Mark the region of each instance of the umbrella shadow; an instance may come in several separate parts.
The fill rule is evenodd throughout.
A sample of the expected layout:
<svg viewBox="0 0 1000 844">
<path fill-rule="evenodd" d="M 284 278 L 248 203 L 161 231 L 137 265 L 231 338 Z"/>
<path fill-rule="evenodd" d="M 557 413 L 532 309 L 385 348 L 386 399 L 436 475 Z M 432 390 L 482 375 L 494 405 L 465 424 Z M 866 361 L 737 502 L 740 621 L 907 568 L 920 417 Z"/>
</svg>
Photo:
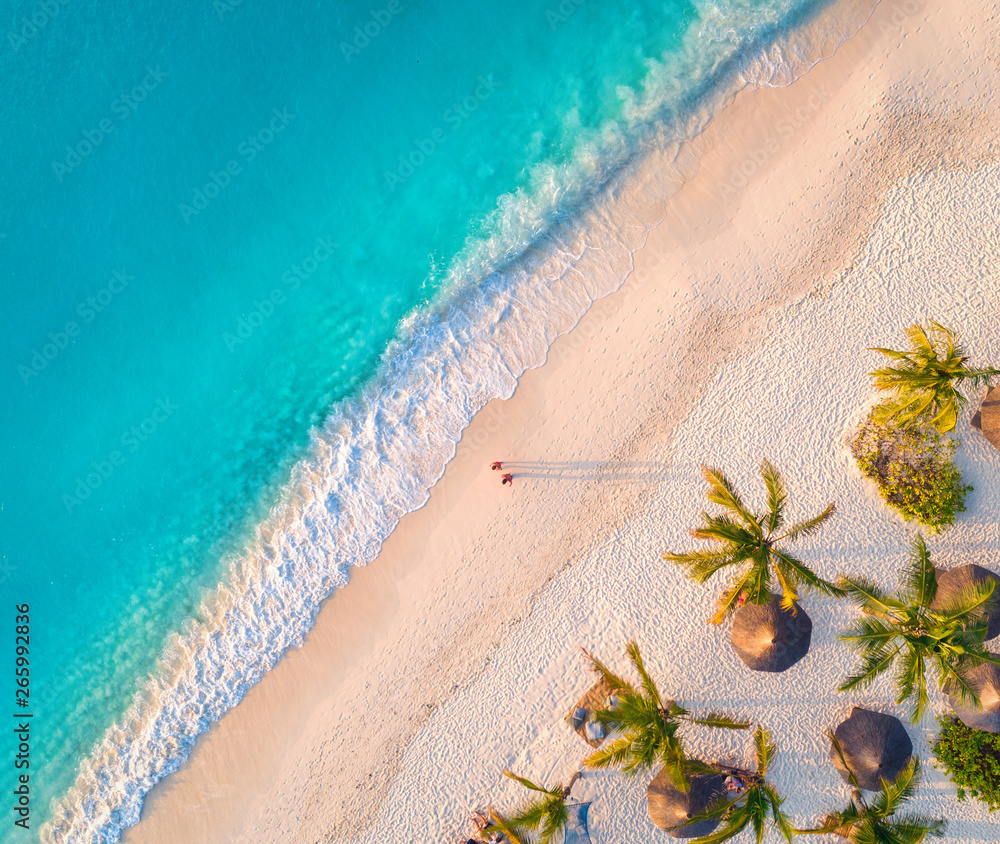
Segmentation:
<svg viewBox="0 0 1000 844">
<path fill-rule="evenodd" d="M 511 460 L 503 463 L 503 471 L 512 473 L 515 479 L 526 478 L 564 480 L 599 480 L 606 481 L 651 483 L 663 480 L 667 476 L 668 467 L 666 463 L 651 461 L 525 461 Z"/>
</svg>

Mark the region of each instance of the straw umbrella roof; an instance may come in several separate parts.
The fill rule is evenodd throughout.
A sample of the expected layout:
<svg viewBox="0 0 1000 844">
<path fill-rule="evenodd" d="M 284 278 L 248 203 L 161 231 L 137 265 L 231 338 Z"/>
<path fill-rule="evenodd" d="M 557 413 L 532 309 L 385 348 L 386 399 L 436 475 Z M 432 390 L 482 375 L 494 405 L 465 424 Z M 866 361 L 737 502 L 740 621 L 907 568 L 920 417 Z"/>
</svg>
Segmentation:
<svg viewBox="0 0 1000 844">
<path fill-rule="evenodd" d="M 968 675 L 979 696 L 981 707 L 962 701 L 954 695 L 949 698 L 956 715 L 965 725 L 973 729 L 996 733 L 1000 732 L 1000 666 L 987 663 L 981 663 L 968 670 Z"/>
<path fill-rule="evenodd" d="M 661 769 L 648 786 L 647 793 L 649 815 L 654 824 L 676 838 L 692 838 L 705 835 L 713 831 L 718 824 L 716 819 L 703 820 L 693 824 L 685 824 L 686 820 L 700 813 L 717 800 L 726 796 L 725 778 L 717 773 L 692 776 L 688 792 L 678 792 L 665 771 Z"/>
<path fill-rule="evenodd" d="M 1000 635 L 1000 578 L 994 572 L 974 564 L 970 564 L 945 571 L 937 571 L 937 580 L 938 586 L 934 601 L 930 605 L 930 609 L 943 609 L 949 600 L 959 595 L 974 584 L 982 583 L 991 580 L 995 583 L 994 593 L 987 607 L 987 626 L 986 639 L 988 640 Z"/>
<path fill-rule="evenodd" d="M 972 425 L 980 429 L 988 441 L 995 447 L 1000 449 L 1000 387 L 993 387 L 988 391 L 981 407 L 972 420 Z"/>
<path fill-rule="evenodd" d="M 861 788 L 871 791 L 879 790 L 882 779 L 893 780 L 909 762 L 913 750 L 911 741 L 901 722 L 893 716 L 854 707 L 850 716 L 837 727 L 834 733 L 850 769 L 856 777 Z M 831 742 L 830 757 L 844 780 L 849 782 L 849 775 Z"/>
<path fill-rule="evenodd" d="M 766 604 L 744 604 L 735 614 L 731 634 L 731 642 L 740 659 L 754 671 L 777 672 L 785 671 L 805 656 L 809 649 L 811 639 L 812 623 L 808 615 L 797 604 L 794 611 L 782 609 L 778 595 L 772 595 Z"/>
</svg>

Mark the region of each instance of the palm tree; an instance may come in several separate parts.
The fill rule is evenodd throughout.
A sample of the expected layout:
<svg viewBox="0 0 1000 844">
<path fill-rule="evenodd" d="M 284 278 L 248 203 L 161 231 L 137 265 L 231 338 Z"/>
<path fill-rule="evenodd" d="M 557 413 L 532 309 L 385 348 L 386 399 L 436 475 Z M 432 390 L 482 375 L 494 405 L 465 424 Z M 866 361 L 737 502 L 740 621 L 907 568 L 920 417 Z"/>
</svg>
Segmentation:
<svg viewBox="0 0 1000 844">
<path fill-rule="evenodd" d="M 941 690 L 972 703 L 978 703 L 976 690 L 968 675 L 970 669 L 984 662 L 1000 663 L 986 651 L 984 644 L 986 629 L 985 608 L 995 587 L 992 580 L 973 585 L 941 609 L 931 609 L 937 590 L 937 577 L 922 536 L 918 534 L 913 544 L 910 563 L 901 576 L 901 589 L 897 595 L 890 595 L 864 577 L 841 577 L 841 586 L 865 614 L 839 637 L 862 655 L 861 668 L 841 683 L 840 692 L 867 686 L 892 666 L 896 665 L 897 704 L 914 697 L 912 721 L 917 722 L 927 705 L 926 669 L 929 662 L 936 664 Z"/>
<path fill-rule="evenodd" d="M 728 513 L 717 516 L 702 513 L 703 526 L 690 532 L 695 538 L 713 541 L 714 547 L 698 551 L 664 554 L 662 559 L 682 565 L 696 582 L 704 583 L 723 567 L 737 567 L 736 576 L 719 600 L 719 609 L 710 621 L 718 625 L 735 611 L 742 598 L 756 604 L 764 604 L 771 598 L 771 571 L 781 588 L 783 609 L 793 610 L 800 586 L 806 586 L 839 597 L 844 593 L 835 585 L 819 577 L 792 555 L 777 547 L 777 543 L 813 533 L 835 512 L 835 506 L 831 504 L 817 516 L 783 531 L 787 493 L 777 469 L 765 459 L 760 466 L 768 494 L 767 509 L 759 515 L 747 508 L 727 478 L 717 469 L 703 466 L 702 470 L 709 485 L 708 500 L 723 507 Z"/>
<path fill-rule="evenodd" d="M 712 833 L 692 840 L 691 844 L 715 844 L 730 840 L 749 826 L 753 828 L 758 844 L 762 841 L 766 825 L 770 823 L 787 841 L 791 841 L 795 831 L 781 807 L 784 801 L 775 788 L 764 779 L 777 750 L 767 729 L 757 726 L 754 736 L 757 770 L 752 772 L 721 765 L 715 766 L 720 772 L 730 774 L 742 780 L 744 788 L 733 803 L 727 798 L 722 798 L 703 812 L 686 822 L 692 824 L 707 819 L 721 819 L 721 825 Z"/>
<path fill-rule="evenodd" d="M 593 718 L 610 732 L 617 732 L 623 735 L 584 759 L 584 765 L 591 768 L 619 767 L 627 776 L 661 764 L 678 790 L 688 791 L 688 775 L 708 770 L 703 763 L 686 757 L 677 731 L 682 721 L 718 728 L 746 729 L 750 724 L 715 712 L 697 719 L 673 700 L 663 700 L 657 687 L 645 668 L 636 641 L 627 643 L 627 653 L 641 680 L 641 687 L 636 687 L 612 671 L 601 661 L 584 651 L 594 670 L 601 675 L 613 691 L 615 700 L 610 708 L 595 712 Z"/>
<path fill-rule="evenodd" d="M 893 397 L 875 408 L 872 415 L 876 422 L 887 423 L 894 420 L 904 427 L 914 425 L 921 419 L 927 419 L 941 434 L 955 429 L 958 414 L 967 401 L 957 388 L 957 384 L 967 380 L 974 387 L 989 385 L 993 378 L 1000 375 L 1000 370 L 990 367 L 975 369 L 966 366 L 968 357 L 957 341 L 956 334 L 932 319 L 926 328 L 916 323 L 905 330 L 911 349 L 904 352 L 878 347 L 872 349 L 890 357 L 896 363 L 871 372 L 876 389 L 893 393 Z"/>
<path fill-rule="evenodd" d="M 852 798 L 845 809 L 828 814 L 817 828 L 795 830 L 803 834 L 825 834 L 834 833 L 854 844 L 918 844 L 929 836 L 940 837 L 945 833 L 946 821 L 917 815 L 895 816 L 900 808 L 915 792 L 921 780 L 919 760 L 915 755 L 893 781 L 883 780 L 878 794 L 870 804 L 865 800 L 856 777 L 850 769 L 841 747 L 835 736 L 830 732 L 830 738 L 848 774 L 853 789 Z"/>
<path fill-rule="evenodd" d="M 574 774 L 565 787 L 558 785 L 551 789 L 538 785 L 505 769 L 502 774 L 540 795 L 517 813 L 508 817 L 500 815 L 491 809 L 491 816 L 495 826 L 507 835 L 513 844 L 526 844 L 530 841 L 536 841 L 540 844 L 548 844 L 568 824 L 569 816 L 566 801 L 574 785 L 582 773 L 578 771 Z"/>
</svg>

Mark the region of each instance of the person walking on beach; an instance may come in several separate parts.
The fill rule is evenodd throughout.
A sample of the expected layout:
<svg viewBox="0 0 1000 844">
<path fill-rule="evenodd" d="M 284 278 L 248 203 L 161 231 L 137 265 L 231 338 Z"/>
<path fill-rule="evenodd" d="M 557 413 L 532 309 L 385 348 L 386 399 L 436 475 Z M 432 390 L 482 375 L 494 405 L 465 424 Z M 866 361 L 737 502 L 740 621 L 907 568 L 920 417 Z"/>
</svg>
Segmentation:
<svg viewBox="0 0 1000 844">
<path fill-rule="evenodd" d="M 502 461 L 494 461 L 490 467 L 492 471 L 502 470 Z"/>
<path fill-rule="evenodd" d="M 512 486 L 513 477 L 511 473 L 504 473 L 502 476 L 502 485 L 506 485 L 510 484 Z"/>
</svg>

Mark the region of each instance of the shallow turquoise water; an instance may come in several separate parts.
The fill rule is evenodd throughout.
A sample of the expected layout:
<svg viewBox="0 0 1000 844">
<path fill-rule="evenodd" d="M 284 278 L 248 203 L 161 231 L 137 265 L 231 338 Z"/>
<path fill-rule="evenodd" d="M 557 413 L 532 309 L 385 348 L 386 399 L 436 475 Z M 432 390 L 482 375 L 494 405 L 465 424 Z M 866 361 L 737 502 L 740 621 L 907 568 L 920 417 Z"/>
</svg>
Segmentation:
<svg viewBox="0 0 1000 844">
<path fill-rule="evenodd" d="M 13 623 L 12 603 L 31 605 L 32 828 L 72 783 L 79 763 L 102 738 L 155 667 L 170 632 L 181 628 L 265 515 L 329 409 L 371 378 L 401 322 L 447 287 L 476 283 L 475 273 L 513 258 L 557 211 L 565 211 L 622 149 L 622 139 L 670 113 L 630 114 L 636 98 L 656 104 L 664 57 L 675 54 L 712 15 L 695 84 L 762 28 L 782 21 L 793 3 L 699 7 L 687 2 L 504 4 L 397 2 L 347 8 L 341 3 L 249 1 L 205 4 L 135 2 L 120 10 L 76 1 L 59 7 L 23 2 L 8 14 L 0 67 L 3 312 L 0 485 L 0 591 Z M 690 81 L 674 73 L 674 101 Z"/>
</svg>

